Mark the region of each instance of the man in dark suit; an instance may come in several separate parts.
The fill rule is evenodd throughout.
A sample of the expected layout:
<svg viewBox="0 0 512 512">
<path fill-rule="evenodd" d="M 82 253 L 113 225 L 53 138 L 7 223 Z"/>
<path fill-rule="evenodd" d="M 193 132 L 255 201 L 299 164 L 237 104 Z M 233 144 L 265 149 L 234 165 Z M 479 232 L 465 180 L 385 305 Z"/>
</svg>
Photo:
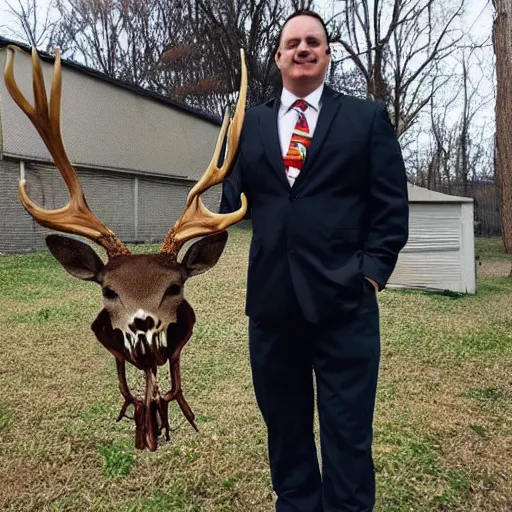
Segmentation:
<svg viewBox="0 0 512 512">
<path fill-rule="evenodd" d="M 384 105 L 340 94 L 323 85 L 330 58 L 328 33 L 322 19 L 310 11 L 300 11 L 289 18 L 283 26 L 275 59 L 284 83 L 280 97 L 246 111 L 237 164 L 224 185 L 221 211 L 236 210 L 241 192 L 247 194 L 254 232 L 250 249 L 246 309 L 249 320 L 249 345 L 255 396 L 267 428 L 270 466 L 277 512 L 370 512 L 375 503 L 375 481 L 372 454 L 372 428 L 380 353 L 379 311 L 376 292 L 385 287 L 408 236 L 408 203 L 406 177 L 400 146 Z M 314 399 L 313 372 L 316 378 L 322 465 L 321 473 L 314 438 Z"/>
</svg>

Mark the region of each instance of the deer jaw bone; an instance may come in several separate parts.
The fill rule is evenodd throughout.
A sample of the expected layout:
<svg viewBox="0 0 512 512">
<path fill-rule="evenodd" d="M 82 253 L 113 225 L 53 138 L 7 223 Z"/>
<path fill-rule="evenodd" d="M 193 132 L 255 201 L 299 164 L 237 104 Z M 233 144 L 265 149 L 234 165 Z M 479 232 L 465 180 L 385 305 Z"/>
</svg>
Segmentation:
<svg viewBox="0 0 512 512">
<path fill-rule="evenodd" d="M 112 328 L 108 312 L 104 308 L 92 324 L 92 329 L 100 343 L 115 356 L 120 391 L 125 400 L 117 419 L 118 422 L 124 417 L 129 406 L 133 404 L 136 429 L 135 447 L 141 450 L 148 449 L 152 451 L 156 450 L 158 445 L 158 438 L 164 428 L 166 440 L 170 441 L 170 427 L 168 419 L 168 407 L 170 402 L 175 400 L 192 427 L 197 431 L 194 414 L 185 399 L 181 388 L 180 367 L 180 354 L 182 349 L 191 337 L 195 320 L 195 314 L 187 301 L 183 300 L 177 310 L 177 322 L 169 325 L 167 332 L 169 342 L 168 351 L 169 368 L 171 381 L 171 390 L 166 394 L 162 396 L 157 383 L 157 368 L 145 368 L 146 388 L 143 400 L 133 395 L 129 388 L 126 376 L 126 359 L 123 353 L 123 337 L 120 330 Z"/>
</svg>

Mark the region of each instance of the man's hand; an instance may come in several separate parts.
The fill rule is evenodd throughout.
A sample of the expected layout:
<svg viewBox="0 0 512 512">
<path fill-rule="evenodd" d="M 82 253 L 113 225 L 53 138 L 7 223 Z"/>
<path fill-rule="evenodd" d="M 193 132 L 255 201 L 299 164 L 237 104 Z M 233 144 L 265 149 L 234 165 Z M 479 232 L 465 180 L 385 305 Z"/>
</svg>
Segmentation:
<svg viewBox="0 0 512 512">
<path fill-rule="evenodd" d="M 365 276 L 365 280 L 366 278 L 373 286 L 378 293 L 378 285 L 374 280 L 370 278 Z"/>
</svg>

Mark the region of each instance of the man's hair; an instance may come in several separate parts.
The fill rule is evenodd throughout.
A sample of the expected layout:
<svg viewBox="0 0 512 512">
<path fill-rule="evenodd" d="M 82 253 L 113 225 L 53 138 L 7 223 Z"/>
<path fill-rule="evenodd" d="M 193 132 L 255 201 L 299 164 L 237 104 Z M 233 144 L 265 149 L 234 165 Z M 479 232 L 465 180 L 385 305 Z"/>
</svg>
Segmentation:
<svg viewBox="0 0 512 512">
<path fill-rule="evenodd" d="M 309 16 L 314 18 L 318 20 L 322 24 L 326 37 L 328 47 L 330 43 L 330 37 L 325 23 L 321 16 L 317 13 L 313 11 L 305 9 L 301 9 L 291 14 L 284 22 L 279 32 L 275 42 L 274 50 L 273 55 L 277 54 L 281 41 L 282 35 L 284 28 L 289 21 L 294 18 L 300 16 Z"/>
</svg>

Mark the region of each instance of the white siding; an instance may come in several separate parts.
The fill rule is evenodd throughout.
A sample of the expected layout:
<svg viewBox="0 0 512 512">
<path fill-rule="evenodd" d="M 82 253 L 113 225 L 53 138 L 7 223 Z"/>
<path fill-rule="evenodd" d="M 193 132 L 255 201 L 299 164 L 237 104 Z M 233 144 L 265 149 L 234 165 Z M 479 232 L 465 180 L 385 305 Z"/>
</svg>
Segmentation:
<svg viewBox="0 0 512 512">
<path fill-rule="evenodd" d="M 437 289 L 471 293 L 475 293 L 475 280 L 472 213 L 474 206 L 470 203 L 447 202 L 449 203 L 410 203 L 410 232 L 408 242 L 400 254 L 395 270 L 389 281 L 390 287 L 397 286 L 401 287 Z"/>
</svg>

